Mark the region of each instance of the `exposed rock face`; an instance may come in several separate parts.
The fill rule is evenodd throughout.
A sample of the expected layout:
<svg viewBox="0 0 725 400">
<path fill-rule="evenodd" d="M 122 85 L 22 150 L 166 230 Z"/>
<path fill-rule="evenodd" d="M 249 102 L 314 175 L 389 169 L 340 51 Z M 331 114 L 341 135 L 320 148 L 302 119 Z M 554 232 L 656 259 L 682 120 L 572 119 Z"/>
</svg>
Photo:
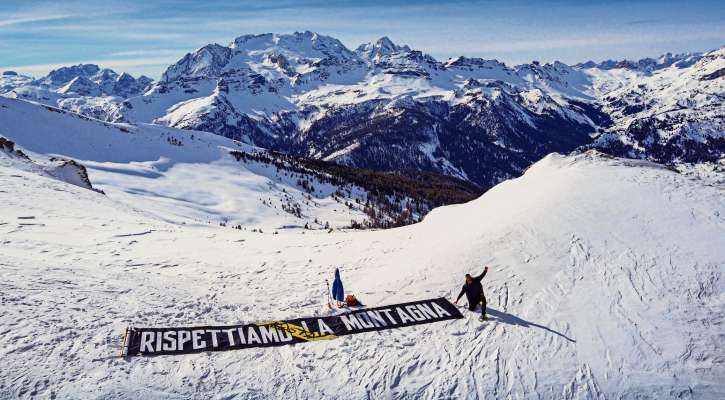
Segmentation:
<svg viewBox="0 0 725 400">
<path fill-rule="evenodd" d="M 4 153 L 9 156 L 16 157 L 26 160 L 30 160 L 28 156 L 20 150 L 15 148 L 15 143 L 1 136 L 0 137 L 0 150 Z"/>
<path fill-rule="evenodd" d="M 47 169 L 48 173 L 59 179 L 77 186 L 83 187 L 89 189 L 93 189 L 92 185 L 88 176 L 85 166 L 73 160 L 60 158 L 50 158 L 50 168 Z"/>
<path fill-rule="evenodd" d="M 91 190 L 100 191 L 93 188 L 89 178 L 85 167 L 81 164 L 73 160 L 60 158 L 51 158 L 46 162 L 38 162 L 32 159 L 21 150 L 15 148 L 15 143 L 12 141 L 0 136 L 0 157 L 5 157 L 7 161 L 11 163 L 15 166 L 24 170 L 28 170 L 49 177 Z"/>
</svg>

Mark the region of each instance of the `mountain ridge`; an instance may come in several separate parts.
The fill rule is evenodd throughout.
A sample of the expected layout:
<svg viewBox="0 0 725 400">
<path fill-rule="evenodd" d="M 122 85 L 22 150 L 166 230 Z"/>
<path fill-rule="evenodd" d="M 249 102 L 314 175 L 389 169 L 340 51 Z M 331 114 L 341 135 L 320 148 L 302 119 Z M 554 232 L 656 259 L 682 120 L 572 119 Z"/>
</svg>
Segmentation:
<svg viewBox="0 0 725 400">
<path fill-rule="evenodd" d="M 487 187 L 520 174 L 526 167 L 550 152 L 566 153 L 593 148 L 619 156 L 649 159 L 665 163 L 690 162 L 716 162 L 725 155 L 724 106 L 719 94 L 725 90 L 721 72 L 725 66 L 722 49 L 704 53 L 672 54 L 632 61 L 570 64 L 534 62 L 512 66 L 490 59 L 458 57 L 443 62 L 384 37 L 351 50 L 335 38 L 307 31 L 284 34 L 241 35 L 226 45 L 210 44 L 188 53 L 164 72 L 161 79 L 137 94 L 111 99 L 83 96 L 57 101 L 57 106 L 108 121 L 159 124 L 178 128 L 207 131 L 276 151 L 363 168 L 391 170 L 415 169 L 449 174 Z M 99 91 L 87 85 L 80 89 L 88 93 Z"/>
</svg>

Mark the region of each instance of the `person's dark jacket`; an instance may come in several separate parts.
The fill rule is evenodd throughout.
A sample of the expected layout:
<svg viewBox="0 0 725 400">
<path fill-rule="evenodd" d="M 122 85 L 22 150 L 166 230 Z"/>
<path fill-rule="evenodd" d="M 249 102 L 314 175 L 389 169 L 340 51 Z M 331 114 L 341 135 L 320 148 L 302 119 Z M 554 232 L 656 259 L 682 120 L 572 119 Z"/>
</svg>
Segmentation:
<svg viewBox="0 0 725 400">
<path fill-rule="evenodd" d="M 483 290 L 482 286 L 481 281 L 487 272 L 487 268 L 480 276 L 474 277 L 470 284 L 466 283 L 463 285 L 462 289 L 456 300 L 457 302 L 463 295 L 465 292 L 469 305 L 469 309 L 473 310 L 481 301 L 483 297 Z"/>
</svg>

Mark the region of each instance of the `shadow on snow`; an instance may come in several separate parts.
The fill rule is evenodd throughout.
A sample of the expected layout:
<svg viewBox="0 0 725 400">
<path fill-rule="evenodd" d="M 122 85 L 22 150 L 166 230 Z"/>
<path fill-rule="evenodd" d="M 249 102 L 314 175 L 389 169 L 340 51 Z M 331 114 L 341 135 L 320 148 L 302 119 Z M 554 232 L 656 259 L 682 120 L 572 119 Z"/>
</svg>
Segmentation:
<svg viewBox="0 0 725 400">
<path fill-rule="evenodd" d="M 577 341 L 567 336 L 562 333 L 543 325 L 528 321 L 511 314 L 488 307 L 486 312 L 490 319 L 496 321 L 527 328 L 533 327 L 541 329 L 557 335 L 571 342 L 575 343 Z"/>
</svg>

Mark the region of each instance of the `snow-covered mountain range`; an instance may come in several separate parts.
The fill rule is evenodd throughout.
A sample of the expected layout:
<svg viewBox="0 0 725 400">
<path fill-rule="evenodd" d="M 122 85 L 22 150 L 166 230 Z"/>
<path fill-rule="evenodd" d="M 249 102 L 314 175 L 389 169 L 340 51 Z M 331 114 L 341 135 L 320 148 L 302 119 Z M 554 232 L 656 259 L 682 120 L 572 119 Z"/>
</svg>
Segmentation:
<svg viewBox="0 0 725 400">
<path fill-rule="evenodd" d="M 18 97 L 44 102 L 108 121 L 155 123 L 177 128 L 206 131 L 269 149 L 359 167 L 383 170 L 413 169 L 435 171 L 466 179 L 486 187 L 521 173 L 525 168 L 551 151 L 568 152 L 581 148 L 593 148 L 623 156 L 652 159 L 663 163 L 717 161 L 725 153 L 724 92 L 725 49 L 699 54 L 665 55 L 658 59 L 578 64 L 571 66 L 558 62 L 547 64 L 535 62 L 511 67 L 497 61 L 462 57 L 441 61 L 409 47 L 397 45 L 385 37 L 350 50 L 337 39 L 311 32 L 287 34 L 243 35 L 226 45 L 210 44 L 188 54 L 167 69 L 160 80 L 148 86 L 149 79 L 118 75 L 109 83 L 100 76 L 111 75 L 93 66 L 82 65 L 54 71 L 43 79 L 26 82 L 16 76 L 3 78 L 2 89 Z M 37 95 L 37 86 L 52 88 L 53 95 Z"/>
<path fill-rule="evenodd" d="M 13 71 L 5 71 L 0 77 L 0 93 L 7 97 L 33 101 L 62 108 L 100 119 L 107 120 L 114 111 L 117 104 L 125 99 L 142 94 L 145 88 L 152 84 L 152 79 L 142 76 L 135 78 L 127 73 L 118 73 L 110 69 L 102 68 L 93 64 L 80 64 L 72 66 L 59 68 L 52 71 L 47 75 L 38 79 L 18 74 Z"/>
</svg>

